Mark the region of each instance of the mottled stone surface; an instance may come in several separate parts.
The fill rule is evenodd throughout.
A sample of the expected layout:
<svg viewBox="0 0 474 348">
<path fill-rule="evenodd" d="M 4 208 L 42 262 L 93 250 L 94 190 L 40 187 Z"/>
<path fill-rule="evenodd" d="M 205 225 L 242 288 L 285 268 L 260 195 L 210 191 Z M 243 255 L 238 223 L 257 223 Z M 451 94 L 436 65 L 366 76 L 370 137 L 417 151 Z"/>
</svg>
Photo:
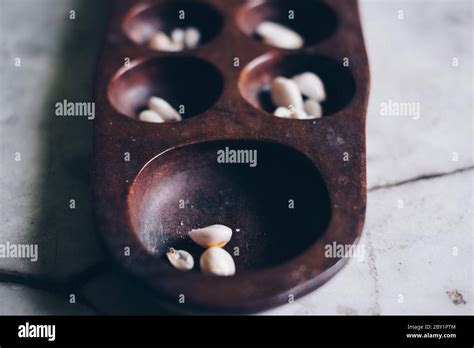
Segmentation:
<svg viewBox="0 0 474 348">
<path fill-rule="evenodd" d="M 467 314 L 473 311 L 473 240 L 472 209 L 473 205 L 472 188 L 473 170 L 468 172 L 432 180 L 427 180 L 388 190 L 374 192 L 370 202 L 367 232 L 374 251 L 373 262 L 377 270 L 378 302 L 382 313 L 407 314 L 413 313 L 426 314 L 440 313 L 445 314 Z M 458 289 L 466 300 L 465 304 L 457 305 L 450 301 L 447 292 Z M 403 304 L 397 303 L 400 293 L 404 298 Z M 403 208 L 398 208 L 399 200 L 403 200 Z"/>
<path fill-rule="evenodd" d="M 2 0 L 0 4 L 2 52 L 0 69 L 2 85 L 0 91 L 2 106 L 0 113 L 1 157 L 0 204 L 0 242 L 38 244 L 39 258 L 36 263 L 15 259 L 0 259 L 0 268 L 27 273 L 44 274 L 58 277 L 77 272 L 101 257 L 96 236 L 93 230 L 89 170 L 91 156 L 93 123 L 85 118 L 60 118 L 55 115 L 55 104 L 66 99 L 72 101 L 91 101 L 93 79 L 98 50 L 100 21 L 105 15 L 99 6 L 95 12 L 85 6 L 90 1 L 26 0 Z M 68 12 L 73 8 L 76 12 L 76 20 L 70 20 Z M 70 209 L 70 199 L 75 200 L 75 209 Z M 15 66 L 17 56 L 21 61 L 21 66 Z M 15 160 L 17 155 L 22 156 L 20 161 Z"/>
<path fill-rule="evenodd" d="M 269 311 L 268 314 L 466 314 L 473 313 L 473 267 L 472 208 L 473 200 L 471 191 L 473 170 L 467 172 L 440 178 L 420 181 L 388 189 L 381 189 L 370 193 L 365 232 L 360 244 L 364 249 L 364 261 L 350 260 L 348 265 L 329 282 L 318 290 L 294 303 Z M 448 292 L 457 289 L 462 295 L 465 303 L 456 304 L 451 300 Z"/>
<path fill-rule="evenodd" d="M 363 262 L 353 260 L 332 280 L 312 294 L 264 314 L 467 314 L 473 311 L 473 274 L 472 169 L 455 175 L 448 173 L 472 166 L 473 24 L 471 1 L 385 1 L 365 0 L 360 3 L 372 74 L 372 86 L 367 125 L 368 186 L 377 189 L 369 193 L 366 227 L 361 243 L 365 251 Z M 54 104 L 63 100 L 92 101 L 93 76 L 105 18 L 104 3 L 85 0 L 1 0 L 0 5 L 1 74 L 0 107 L 0 242 L 39 244 L 39 262 L 0 258 L 0 271 L 13 271 L 60 279 L 83 270 L 104 258 L 93 225 L 89 172 L 92 147 L 93 122 L 83 118 L 58 118 L 54 112 Z M 127 278 L 109 272 L 89 280 L 81 288 L 81 293 L 101 312 L 114 314 L 165 313 L 156 300 Z M 84 314 L 89 312 L 85 307 L 70 304 L 58 295 L 8 283 L 0 283 L 0 314 Z M 420 107 L 419 119 L 414 112 L 407 116 L 382 116 L 382 105 L 391 101 Z M 450 174 L 427 180 L 414 179 L 437 174 Z M 69 10 L 75 10 L 76 20 L 69 19 Z M 70 209 L 70 199 L 75 199 L 76 209 Z M 21 67 L 15 67 L 15 58 L 21 58 Z M 22 161 L 15 161 L 18 152 Z"/>
<path fill-rule="evenodd" d="M 361 2 L 361 10 L 372 75 L 372 84 L 367 127 L 368 187 L 398 182 L 423 175 L 446 172 L 474 165 L 472 147 L 473 84 L 472 80 L 473 66 L 473 1 L 381 1 L 367 0 Z M 382 103 L 389 102 L 419 103 L 419 119 L 414 112 L 408 116 L 382 116 Z M 453 68 L 453 58 L 457 58 L 458 66 Z M 458 161 L 453 161 L 454 151 L 458 154 Z M 399 19 L 400 11 L 404 19 Z"/>
</svg>

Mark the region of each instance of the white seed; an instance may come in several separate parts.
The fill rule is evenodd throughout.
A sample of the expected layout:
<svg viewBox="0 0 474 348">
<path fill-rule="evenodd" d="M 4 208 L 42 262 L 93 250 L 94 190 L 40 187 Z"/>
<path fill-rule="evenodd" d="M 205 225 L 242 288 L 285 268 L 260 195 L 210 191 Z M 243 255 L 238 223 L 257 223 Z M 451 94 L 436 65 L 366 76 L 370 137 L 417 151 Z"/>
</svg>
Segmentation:
<svg viewBox="0 0 474 348">
<path fill-rule="evenodd" d="M 196 48 L 199 44 L 201 39 L 201 35 L 200 31 L 196 28 L 192 27 L 186 29 L 184 35 L 184 39 L 185 47 L 189 49 L 191 49 Z"/>
<path fill-rule="evenodd" d="M 174 248 L 170 248 L 167 253 L 167 255 L 168 259 L 173 266 L 177 269 L 183 271 L 187 271 L 191 270 L 194 266 L 194 260 L 191 254 L 183 250 L 175 250 Z"/>
<path fill-rule="evenodd" d="M 185 32 L 184 30 L 180 28 L 175 28 L 171 33 L 171 38 L 174 44 L 181 48 L 181 50 L 184 49 L 185 45 Z"/>
<path fill-rule="evenodd" d="M 324 84 L 317 74 L 310 72 L 306 72 L 299 75 L 294 76 L 293 79 L 297 85 L 301 93 L 309 98 L 314 100 L 318 102 L 322 102 L 326 100 L 326 93 L 325 89 Z"/>
<path fill-rule="evenodd" d="M 149 42 L 149 47 L 152 49 L 162 51 L 172 52 L 176 52 L 181 50 L 179 46 L 174 43 L 169 36 L 162 32 L 158 32 L 153 35 Z"/>
<path fill-rule="evenodd" d="M 211 247 L 205 251 L 202 255 L 200 259 L 200 267 L 203 272 L 221 276 L 230 276 L 235 274 L 236 269 L 234 261 L 232 257 L 228 252 L 221 248 L 217 247 Z"/>
<path fill-rule="evenodd" d="M 307 114 L 309 118 L 320 118 L 323 116 L 323 112 L 322 107 L 318 102 L 311 99 L 309 99 L 305 101 L 304 105 L 304 109 Z"/>
<path fill-rule="evenodd" d="M 271 90 L 271 95 L 273 103 L 278 107 L 282 106 L 288 108 L 294 107 L 294 109 L 298 108 L 303 109 L 303 98 L 296 84 L 293 80 L 283 77 L 278 77 L 273 80 Z"/>
<path fill-rule="evenodd" d="M 188 232 L 189 235 L 192 240 L 201 246 L 205 248 L 216 247 L 222 247 L 227 244 L 230 240 L 232 236 L 232 229 L 226 226 L 217 224 L 213 225 L 199 229 L 194 229 Z"/>
<path fill-rule="evenodd" d="M 150 40 L 149 39 L 149 44 L 150 48 L 157 50 L 161 50 L 163 48 L 161 47 L 166 47 L 170 45 L 171 41 L 169 37 L 165 34 L 161 32 L 156 32 L 158 33 L 153 34 Z"/>
<path fill-rule="evenodd" d="M 139 118 L 140 121 L 152 123 L 163 123 L 165 122 L 163 118 L 160 115 L 153 111 L 149 110 L 145 110 L 140 113 L 138 118 Z"/>
<path fill-rule="evenodd" d="M 304 46 L 304 40 L 299 34 L 285 26 L 274 22 L 265 21 L 259 24 L 256 30 L 256 32 L 262 39 L 264 43 L 280 48 L 289 49 L 298 49 Z"/>
<path fill-rule="evenodd" d="M 290 110 L 286 107 L 278 107 L 274 112 L 273 114 L 278 117 L 283 118 L 291 118 L 291 114 Z"/>
<path fill-rule="evenodd" d="M 293 109 L 291 114 L 291 118 L 296 119 L 306 119 L 308 116 L 304 110 L 299 108 L 295 108 L 297 109 Z"/>
<path fill-rule="evenodd" d="M 181 115 L 166 101 L 164 99 L 156 97 L 150 97 L 148 105 L 149 109 L 155 112 L 161 116 L 165 121 L 181 121 L 182 119 Z"/>
<path fill-rule="evenodd" d="M 298 119 L 301 120 L 311 120 L 319 118 L 311 115 L 306 115 L 306 117 L 302 117 Z"/>
</svg>

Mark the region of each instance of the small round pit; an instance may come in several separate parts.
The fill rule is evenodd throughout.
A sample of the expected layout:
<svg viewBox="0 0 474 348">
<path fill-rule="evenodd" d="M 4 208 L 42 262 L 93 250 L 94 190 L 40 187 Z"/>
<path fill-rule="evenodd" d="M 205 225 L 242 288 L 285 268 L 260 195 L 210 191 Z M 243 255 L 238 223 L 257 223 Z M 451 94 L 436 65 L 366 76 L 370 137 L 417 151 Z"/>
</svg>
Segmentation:
<svg viewBox="0 0 474 348">
<path fill-rule="evenodd" d="M 251 0 L 241 7 L 237 15 L 237 24 L 244 33 L 259 40 L 256 30 L 259 24 L 265 21 L 275 22 L 285 26 L 301 35 L 305 42 L 305 46 L 313 45 L 329 37 L 336 31 L 338 23 L 337 17 L 334 11 L 326 5 L 316 0 L 270 0 L 266 1 L 256 0 Z"/>
<path fill-rule="evenodd" d="M 324 116 L 329 116 L 341 110 L 349 104 L 355 93 L 355 81 L 349 69 L 344 67 L 341 62 L 338 62 L 330 58 L 308 54 L 289 54 L 272 53 L 259 57 L 247 65 L 242 72 L 238 83 L 241 95 L 246 100 L 253 106 L 266 112 L 272 115 L 276 108 L 271 99 L 270 89 L 273 79 L 279 76 L 290 78 L 298 74 L 305 72 L 312 72 L 318 75 L 324 83 L 327 96 L 326 102 L 321 103 Z"/>
<path fill-rule="evenodd" d="M 162 57 L 132 63 L 130 68 L 125 68 L 119 71 L 109 84 L 108 95 L 111 103 L 117 111 L 131 118 L 136 119 L 139 113 L 146 108 L 150 97 L 155 96 L 165 99 L 177 110 L 181 112 L 184 119 L 197 115 L 206 111 L 219 99 L 223 89 L 223 80 L 219 71 L 211 64 L 203 60 L 192 57 Z"/>
<path fill-rule="evenodd" d="M 139 45 L 147 45 L 152 36 L 158 32 L 163 32 L 169 35 L 173 29 L 193 27 L 197 28 L 201 34 L 201 38 L 200 45 L 206 44 L 216 37 L 220 33 L 222 26 L 222 18 L 219 12 L 211 5 L 195 1 L 180 1 L 172 0 L 153 5 L 139 5 L 131 10 L 124 20 L 123 25 L 123 30 L 130 40 Z"/>
</svg>

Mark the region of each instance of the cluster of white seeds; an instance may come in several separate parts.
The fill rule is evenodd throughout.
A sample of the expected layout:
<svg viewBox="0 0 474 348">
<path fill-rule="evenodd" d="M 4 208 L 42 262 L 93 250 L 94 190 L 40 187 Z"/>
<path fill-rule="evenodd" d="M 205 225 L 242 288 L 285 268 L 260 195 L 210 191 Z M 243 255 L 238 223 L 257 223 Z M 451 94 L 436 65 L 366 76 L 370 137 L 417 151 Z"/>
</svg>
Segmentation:
<svg viewBox="0 0 474 348">
<path fill-rule="evenodd" d="M 177 52 L 182 51 L 185 49 L 191 49 L 196 48 L 199 44 L 201 40 L 201 34 L 198 29 L 193 27 L 183 29 L 181 28 L 177 28 L 172 31 L 170 36 L 163 32 L 158 32 L 153 35 L 149 41 L 149 47 L 154 50 L 170 52 Z"/>
<path fill-rule="evenodd" d="M 192 230 L 187 233 L 193 241 L 206 249 L 200 258 L 200 269 L 205 273 L 221 276 L 231 276 L 235 274 L 236 269 L 234 261 L 232 257 L 227 251 L 222 248 L 229 242 L 232 236 L 232 231 L 229 227 L 222 225 L 213 225 L 204 228 Z M 194 266 L 194 260 L 192 256 L 189 252 L 182 250 L 177 250 L 170 248 L 167 254 L 168 259 L 175 268 L 182 271 L 190 271 Z"/>
<path fill-rule="evenodd" d="M 307 72 L 297 75 L 292 78 L 280 77 L 275 78 L 272 82 L 271 91 L 271 97 L 274 104 L 277 108 L 274 112 L 275 116 L 283 118 L 302 119 L 314 119 L 323 117 L 323 110 L 321 105 L 326 99 L 326 93 L 324 84 L 320 78 L 315 74 L 311 72 Z"/>
<path fill-rule="evenodd" d="M 165 100 L 161 98 L 157 97 L 150 97 L 148 104 L 148 108 L 140 113 L 138 117 L 140 121 L 152 123 L 177 122 L 182 120 L 182 118 L 178 111 L 177 111 Z"/>
</svg>

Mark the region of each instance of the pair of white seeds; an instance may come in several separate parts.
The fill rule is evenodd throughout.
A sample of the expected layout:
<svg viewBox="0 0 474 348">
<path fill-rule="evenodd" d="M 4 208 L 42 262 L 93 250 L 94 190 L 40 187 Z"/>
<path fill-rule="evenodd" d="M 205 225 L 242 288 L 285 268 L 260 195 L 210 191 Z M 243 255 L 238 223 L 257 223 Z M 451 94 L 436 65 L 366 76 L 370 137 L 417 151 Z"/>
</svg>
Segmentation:
<svg viewBox="0 0 474 348">
<path fill-rule="evenodd" d="M 260 23 L 256 29 L 256 33 L 259 35 L 263 42 L 269 45 L 280 48 L 287 49 L 301 49 L 304 45 L 304 40 L 302 36 L 294 31 L 283 25 L 273 22 L 265 21 Z"/>
<path fill-rule="evenodd" d="M 201 40 L 201 34 L 198 28 L 190 27 L 185 29 L 177 28 L 172 31 L 170 36 L 169 36 L 163 32 L 158 32 L 154 34 L 151 38 L 149 42 L 149 48 L 156 50 L 170 52 L 177 52 L 182 51 L 185 49 L 192 49 L 196 48 L 199 44 Z"/>
<path fill-rule="evenodd" d="M 155 123 L 174 122 L 181 121 L 182 119 L 181 115 L 165 100 L 161 98 L 157 97 L 150 97 L 148 104 L 148 109 L 143 111 L 139 115 L 139 120 L 144 122 Z"/>
<path fill-rule="evenodd" d="M 271 97 L 273 102 L 277 108 L 274 112 L 275 116 L 283 118 L 304 119 L 312 119 L 321 118 L 323 114 L 322 107 L 320 103 L 326 100 L 326 93 L 324 85 L 321 79 L 315 74 L 311 72 L 306 72 L 295 76 L 291 79 L 283 77 L 277 77 L 272 81 L 271 92 Z M 309 98 L 305 101 L 303 96 Z"/>
<path fill-rule="evenodd" d="M 207 250 L 201 255 L 200 262 L 200 267 L 203 272 L 220 276 L 230 276 L 235 274 L 236 269 L 234 261 L 232 257 L 227 251 L 222 248 L 229 242 L 232 236 L 232 231 L 229 227 L 222 225 L 213 225 L 199 229 L 195 229 L 188 232 L 191 239 L 198 244 Z M 194 266 L 194 260 L 192 256 L 189 252 L 182 250 L 177 250 L 170 248 L 167 254 L 168 259 L 173 266 L 179 270 L 184 271 L 190 271 Z"/>
<path fill-rule="evenodd" d="M 149 46 L 151 49 L 171 52 L 178 52 L 187 49 L 192 49 L 197 47 L 201 40 L 201 32 L 196 28 L 190 27 L 185 29 L 177 28 L 172 31 L 170 36 L 169 36 L 163 32 L 158 32 L 153 35 L 149 41 Z M 287 49 L 298 49 L 304 47 L 304 40 L 302 36 L 296 32 L 285 26 L 271 21 L 264 21 L 257 26 L 256 32 L 261 38 L 264 43 L 280 48 Z"/>
</svg>

